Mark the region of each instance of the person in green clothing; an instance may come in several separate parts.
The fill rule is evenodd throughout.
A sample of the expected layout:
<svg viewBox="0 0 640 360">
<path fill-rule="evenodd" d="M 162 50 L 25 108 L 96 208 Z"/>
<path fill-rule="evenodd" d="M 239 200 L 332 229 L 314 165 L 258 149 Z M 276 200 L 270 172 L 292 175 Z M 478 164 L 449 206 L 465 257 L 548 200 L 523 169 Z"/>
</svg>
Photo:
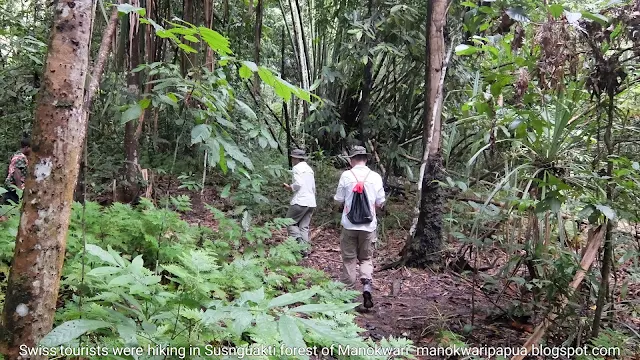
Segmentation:
<svg viewBox="0 0 640 360">
<path fill-rule="evenodd" d="M 18 203 L 20 199 L 16 189 L 24 190 L 25 182 L 27 173 L 28 157 L 31 152 L 31 145 L 29 137 L 24 137 L 21 141 L 21 149 L 12 156 L 9 166 L 8 174 L 5 180 L 4 185 L 6 192 L 3 197 L 3 204 Z"/>
</svg>

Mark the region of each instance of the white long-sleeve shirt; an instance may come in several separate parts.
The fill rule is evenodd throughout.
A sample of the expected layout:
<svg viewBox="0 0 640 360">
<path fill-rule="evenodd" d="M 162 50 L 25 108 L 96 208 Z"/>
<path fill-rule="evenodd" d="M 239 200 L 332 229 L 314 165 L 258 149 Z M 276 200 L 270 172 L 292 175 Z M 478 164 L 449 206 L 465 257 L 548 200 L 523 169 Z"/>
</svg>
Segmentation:
<svg viewBox="0 0 640 360">
<path fill-rule="evenodd" d="M 375 231 L 377 226 L 376 211 L 376 205 L 381 206 L 385 203 L 385 193 L 381 176 L 364 165 L 357 165 L 350 170 L 342 173 L 337 188 L 334 200 L 344 203 L 341 223 L 344 228 L 348 230 L 358 230 L 370 232 Z M 352 224 L 347 217 L 353 198 L 353 189 L 357 182 L 365 180 L 364 187 L 369 203 L 371 212 L 374 221 L 368 224 Z"/>
<path fill-rule="evenodd" d="M 292 170 L 293 174 L 293 182 L 291 186 L 294 192 L 294 195 L 291 201 L 291 205 L 296 205 L 308 207 L 316 207 L 316 191 L 314 173 L 313 169 L 305 162 L 300 162 L 294 166 Z"/>
</svg>

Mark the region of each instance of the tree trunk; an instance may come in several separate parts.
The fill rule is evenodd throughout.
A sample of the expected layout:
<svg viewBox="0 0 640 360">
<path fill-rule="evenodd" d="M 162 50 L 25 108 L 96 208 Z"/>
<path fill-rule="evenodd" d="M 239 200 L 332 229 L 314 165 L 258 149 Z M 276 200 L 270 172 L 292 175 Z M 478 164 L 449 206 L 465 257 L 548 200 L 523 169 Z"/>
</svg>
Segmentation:
<svg viewBox="0 0 640 360">
<path fill-rule="evenodd" d="M 607 223 L 601 272 L 601 281 L 598 292 L 598 296 L 594 316 L 592 328 L 592 338 L 598 337 L 600 329 L 602 316 L 609 292 L 609 279 L 611 275 L 611 271 L 614 249 L 612 236 L 613 224 L 611 220 L 607 218 Z M 615 105 L 614 98 L 615 95 L 612 91 L 609 95 L 608 118 L 608 123 L 605 131 L 604 140 L 608 155 L 607 172 L 607 176 L 612 177 L 614 164 L 611 160 L 614 150 L 614 142 L 612 138 L 612 130 L 613 126 Z M 606 188 L 607 200 L 611 203 L 613 200 L 614 184 L 609 181 Z"/>
<path fill-rule="evenodd" d="M 204 0 L 205 24 L 207 28 L 213 29 L 213 0 Z M 213 49 L 207 45 L 206 50 L 206 55 L 205 60 L 206 66 L 209 71 L 213 71 L 214 67 L 214 62 Z"/>
<path fill-rule="evenodd" d="M 112 48 L 112 44 L 118 20 L 118 9 L 114 7 L 109 22 L 103 32 L 102 41 L 94 66 L 91 73 L 89 87 L 85 93 L 83 107 L 83 115 L 86 120 L 86 136 L 88 136 L 89 117 L 93 98 L 96 94 L 108 55 Z M 80 171 L 74 193 L 74 201 L 79 202 L 83 202 L 84 198 L 83 194 L 85 193 L 84 189 L 86 181 L 86 175 L 84 172 L 84 157 L 80 157 L 79 167 Z"/>
<path fill-rule="evenodd" d="M 299 71 L 301 79 L 302 87 L 305 90 L 309 90 L 310 86 L 310 82 L 308 74 L 306 54 L 305 51 L 304 38 L 302 32 L 302 20 L 300 16 L 300 12 L 293 1 L 289 0 L 293 25 L 294 33 L 296 40 L 299 58 Z M 302 124 L 302 120 L 308 117 L 308 103 L 301 100 L 302 110 L 303 111 L 298 113 L 294 130 L 298 131 Z"/>
<path fill-rule="evenodd" d="M 132 202 L 138 194 L 138 150 L 137 127 L 135 121 L 130 121 L 125 124 L 124 146 L 125 154 L 125 181 L 123 188 L 123 198 L 118 200 L 125 202 Z M 139 22 L 139 14 L 131 12 L 129 20 L 129 66 L 127 80 L 128 89 L 131 99 L 137 101 L 139 96 L 140 88 L 140 72 L 132 71 L 139 66 L 140 62 Z"/>
<path fill-rule="evenodd" d="M 287 139 L 287 154 L 290 154 L 292 149 L 291 146 L 292 134 L 291 136 L 290 121 L 287 106 L 287 102 L 283 99 L 283 105 L 282 112 L 284 120 Z M 284 42 L 285 36 L 285 31 L 283 27 L 281 34 L 281 76 L 284 80 L 285 66 L 285 40 Z M 288 165 L 291 169 L 293 165 L 292 162 L 292 158 L 289 156 L 287 156 L 288 160 Z"/>
<path fill-rule="evenodd" d="M 256 7 L 256 21 L 254 29 L 254 61 L 256 65 L 260 65 L 260 57 L 261 37 L 262 31 L 263 9 L 263 0 L 258 0 Z M 256 73 L 254 79 L 253 89 L 254 95 L 258 96 L 260 92 L 260 78 L 257 72 Z"/>
<path fill-rule="evenodd" d="M 34 122 L 32 153 L 30 157 L 22 211 L 3 312 L 2 349 L 6 359 L 39 359 L 44 357 L 19 356 L 20 345 L 33 347 L 52 329 L 65 250 L 74 188 L 78 174 L 80 154 L 86 131 L 86 118 L 82 115 L 84 88 L 88 65 L 90 32 L 92 19 L 92 0 L 59 0 L 56 4 L 52 32 L 43 83 L 39 96 Z"/>
<path fill-rule="evenodd" d="M 436 181 L 443 181 L 441 146 L 441 117 L 443 97 L 443 85 L 445 65 L 444 59 L 445 53 L 444 30 L 448 5 L 446 0 L 434 0 L 428 2 L 426 60 L 425 86 L 426 86 L 423 124 L 425 153 L 428 153 L 424 167 L 424 175 L 422 179 L 422 191 L 420 195 L 420 210 L 416 225 L 414 238 L 409 241 L 405 252 L 406 266 L 423 267 L 440 263 L 441 259 L 444 200 L 441 188 Z"/>
</svg>

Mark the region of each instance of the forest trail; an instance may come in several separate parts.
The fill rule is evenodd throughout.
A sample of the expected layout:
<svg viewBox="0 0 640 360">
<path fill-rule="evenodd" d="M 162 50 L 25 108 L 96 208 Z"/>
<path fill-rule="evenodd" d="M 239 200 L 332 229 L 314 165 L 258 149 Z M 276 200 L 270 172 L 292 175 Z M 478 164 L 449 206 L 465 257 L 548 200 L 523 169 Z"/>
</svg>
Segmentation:
<svg viewBox="0 0 640 360">
<path fill-rule="evenodd" d="M 411 339 L 416 347 L 433 347 L 446 340 L 437 338 L 445 329 L 458 334 L 464 333 L 464 326 L 471 321 L 472 284 L 447 270 L 440 273 L 435 273 L 429 270 L 402 268 L 379 271 L 380 267 L 395 257 L 404 244 L 402 233 L 391 232 L 386 244 L 378 243 L 375 253 L 374 294 L 374 307 L 372 311 L 360 313 L 357 319 L 358 325 L 367 331 L 361 335 L 377 341 L 384 337 L 405 337 Z M 475 301 L 475 330 L 466 339 L 467 345 L 471 342 L 477 346 L 520 346 L 526 339 L 529 333 L 510 328 L 506 323 L 501 323 L 496 320 L 495 308 L 480 291 L 476 288 Z M 324 229 L 311 240 L 313 249 L 309 257 L 303 260 L 302 264 L 326 272 L 335 280 L 339 280 L 341 265 L 339 245 L 340 234 L 338 229 Z M 429 357 L 418 357 L 424 359 Z"/>
<path fill-rule="evenodd" d="M 380 271 L 381 267 L 395 259 L 404 245 L 405 233 L 399 230 L 385 232 L 384 239 L 379 239 L 374 252 L 374 309 L 357 314 L 356 322 L 365 331 L 360 335 L 378 342 L 381 338 L 404 337 L 412 340 L 415 346 L 423 348 L 440 346 L 456 342 L 452 334 L 466 334 L 465 326 L 471 323 L 473 302 L 475 307 L 474 330 L 463 339 L 468 346 L 519 346 L 525 342 L 533 325 L 516 323 L 506 318 L 494 304 L 500 294 L 492 294 L 492 301 L 480 290 L 479 285 L 474 287 L 471 276 L 461 276 L 447 269 L 438 273 L 432 271 L 405 267 Z M 334 281 L 339 281 L 341 269 L 340 240 L 340 230 L 330 226 L 312 226 L 310 231 L 312 247 L 309 257 L 301 261 L 300 265 L 326 272 Z M 223 207 L 214 189 L 206 189 L 201 197 L 189 191 L 174 189 L 173 195 L 190 195 L 193 200 L 192 211 L 182 215 L 189 223 L 217 228 L 215 219 L 203 204 L 214 204 Z M 274 233 L 273 240 L 277 242 L 283 241 L 287 236 L 286 229 Z M 497 304 L 505 309 L 510 298 L 508 290 Z M 492 262 L 490 259 L 479 258 L 479 267 Z M 438 357 L 417 356 L 418 359 L 438 359 Z M 362 301 L 361 295 L 353 301 Z M 473 300 L 471 291 L 476 288 Z M 499 263 L 490 273 L 500 267 Z M 459 250 L 455 248 L 451 252 Z"/>
</svg>

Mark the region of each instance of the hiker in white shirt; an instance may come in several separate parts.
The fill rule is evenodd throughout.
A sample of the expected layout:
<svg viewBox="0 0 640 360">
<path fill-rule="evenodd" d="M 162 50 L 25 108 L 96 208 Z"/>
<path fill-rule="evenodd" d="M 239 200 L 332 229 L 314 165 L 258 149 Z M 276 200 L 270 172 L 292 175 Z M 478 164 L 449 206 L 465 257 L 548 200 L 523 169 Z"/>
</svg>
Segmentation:
<svg viewBox="0 0 640 360">
<path fill-rule="evenodd" d="M 350 289 L 355 289 L 357 276 L 356 269 L 359 262 L 360 281 L 363 285 L 364 308 L 373 308 L 372 296 L 373 250 L 373 244 L 376 240 L 376 229 L 377 225 L 376 214 L 376 209 L 384 207 L 385 195 L 381 176 L 367 167 L 368 154 L 365 148 L 361 146 L 355 146 L 350 152 L 348 157 L 352 168 L 342 173 L 337 188 L 334 200 L 341 204 L 343 209 L 341 223 L 343 227 L 341 235 L 341 250 L 343 262 L 341 280 Z M 371 216 L 370 222 L 361 224 L 353 224 L 349 219 L 349 212 L 354 196 L 353 190 L 358 182 L 363 182 Z"/>
<path fill-rule="evenodd" d="M 316 191 L 314 175 L 314 171 L 306 162 L 307 157 L 304 150 L 296 149 L 291 152 L 290 156 L 293 164 L 293 184 L 282 184 L 287 189 L 294 192 L 286 217 L 294 220 L 296 223 L 288 227 L 289 236 L 296 238 L 298 241 L 308 244 L 309 240 L 309 227 L 314 210 L 316 206 Z M 307 255 L 306 250 L 303 255 Z"/>
</svg>

